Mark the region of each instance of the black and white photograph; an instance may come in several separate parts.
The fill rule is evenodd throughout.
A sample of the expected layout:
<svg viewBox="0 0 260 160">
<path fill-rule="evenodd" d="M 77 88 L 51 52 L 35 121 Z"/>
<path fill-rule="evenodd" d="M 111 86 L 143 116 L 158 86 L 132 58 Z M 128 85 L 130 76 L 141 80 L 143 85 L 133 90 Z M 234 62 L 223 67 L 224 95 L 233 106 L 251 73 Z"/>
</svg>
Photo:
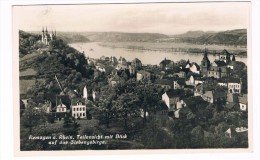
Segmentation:
<svg viewBox="0 0 260 160">
<path fill-rule="evenodd" d="M 252 140 L 250 136 L 252 132 L 252 107 L 250 102 L 251 90 L 249 86 L 251 54 L 249 37 L 251 32 L 250 21 L 250 2 L 242 2 L 158 3 L 116 3 L 49 5 L 16 5 L 12 7 L 13 29 L 16 36 L 17 52 L 13 54 L 18 60 L 18 69 L 19 78 L 16 82 L 18 87 L 17 93 L 19 106 L 14 106 L 14 114 L 17 115 L 14 128 L 17 132 L 17 147 L 20 152 L 29 151 L 58 151 L 115 150 L 152 150 L 213 149 L 219 150 L 226 149 L 242 149 L 249 152 L 252 145 Z"/>
</svg>

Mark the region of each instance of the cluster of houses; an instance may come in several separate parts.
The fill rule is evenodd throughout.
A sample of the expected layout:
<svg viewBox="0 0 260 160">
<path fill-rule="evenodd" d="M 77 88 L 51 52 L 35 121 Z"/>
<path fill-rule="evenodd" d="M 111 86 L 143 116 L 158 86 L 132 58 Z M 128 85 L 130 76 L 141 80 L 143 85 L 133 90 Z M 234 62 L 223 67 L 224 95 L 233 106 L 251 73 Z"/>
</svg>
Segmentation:
<svg viewBox="0 0 260 160">
<path fill-rule="evenodd" d="M 200 65 L 194 62 L 188 60 L 184 63 L 177 62 L 177 63 L 165 58 L 159 65 L 142 65 L 142 62 L 136 58 L 129 63 L 125 58 L 121 57 L 117 59 L 114 57 L 101 57 L 101 60 L 110 62 L 114 64 L 114 69 L 109 76 L 108 83 L 112 86 L 114 86 L 130 77 L 131 78 L 135 78 L 136 81 L 142 81 L 148 83 L 152 83 L 163 89 L 162 99 L 167 107 L 161 107 L 164 108 L 161 112 L 164 116 L 166 112 L 173 112 L 175 118 L 179 118 L 179 111 L 184 107 L 189 106 L 189 107 L 201 105 L 216 104 L 220 104 L 231 110 L 236 110 L 247 111 L 247 95 L 242 93 L 242 79 L 231 76 L 232 71 L 235 67 L 236 61 L 235 55 L 231 54 L 225 49 L 218 54 L 219 58 L 212 62 L 209 60 L 207 51 L 205 51 Z M 100 64 L 96 65 L 100 67 Z"/>
<path fill-rule="evenodd" d="M 137 57 L 129 63 L 125 58 L 121 57 L 117 59 L 116 57 L 101 57 L 99 62 L 88 58 L 88 61 L 92 61 L 96 68 L 95 72 L 106 72 L 106 65 L 109 64 L 114 68 L 108 76 L 108 84 L 113 87 L 122 82 L 126 81 L 130 78 L 150 84 L 153 84 L 159 87 L 164 91 L 161 96 L 163 103 L 157 113 L 160 117 L 168 118 L 169 112 L 175 119 L 180 117 L 179 113 L 182 108 L 188 107 L 195 112 L 201 107 L 211 104 L 216 104 L 221 105 L 230 110 L 234 110 L 247 111 L 248 107 L 247 99 L 247 95 L 242 93 L 242 83 L 241 79 L 232 77 L 229 75 L 234 68 L 235 60 L 235 56 L 224 50 L 219 54 L 219 59 L 211 63 L 208 58 L 206 49 L 200 65 L 196 63 L 188 61 L 184 63 L 178 62 L 175 63 L 170 60 L 165 58 L 159 65 L 144 65 Z M 89 90 L 85 85 L 82 95 L 75 98 L 71 98 L 65 94 L 64 96 L 48 95 L 44 96 L 47 106 L 46 113 L 52 113 L 55 117 L 60 118 L 69 115 L 76 118 L 87 118 L 88 114 L 87 109 L 87 105 L 91 102 L 90 99 L 94 101 L 102 96 L 97 90 Z"/>
</svg>

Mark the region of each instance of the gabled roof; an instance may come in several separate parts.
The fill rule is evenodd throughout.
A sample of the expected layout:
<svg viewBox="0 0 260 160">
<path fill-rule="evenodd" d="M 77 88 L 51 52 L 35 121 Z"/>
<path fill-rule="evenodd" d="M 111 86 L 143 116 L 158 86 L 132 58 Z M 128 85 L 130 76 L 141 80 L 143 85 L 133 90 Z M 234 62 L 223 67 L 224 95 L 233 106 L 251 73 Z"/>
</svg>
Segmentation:
<svg viewBox="0 0 260 160">
<path fill-rule="evenodd" d="M 215 99 L 218 98 L 226 97 L 226 93 L 224 89 L 217 89 L 213 91 L 213 95 Z"/>
<path fill-rule="evenodd" d="M 220 51 L 220 55 L 231 55 L 225 48 L 221 53 Z"/>
<path fill-rule="evenodd" d="M 226 66 L 227 64 L 223 61 L 218 60 L 214 61 L 218 67 Z"/>
<path fill-rule="evenodd" d="M 131 62 L 137 63 L 141 63 L 141 61 L 137 58 L 136 58 Z"/>
<path fill-rule="evenodd" d="M 204 100 L 203 99 L 201 96 L 194 96 L 192 97 L 184 98 L 183 100 L 186 105 L 189 106 L 195 105 L 197 104 L 201 104 L 208 103 Z"/>
<path fill-rule="evenodd" d="M 180 97 L 182 93 L 182 90 L 178 90 L 170 89 L 166 91 L 166 95 L 167 94 L 169 98 L 178 97 Z"/>
<path fill-rule="evenodd" d="M 122 57 L 121 57 L 117 60 L 122 61 L 126 61 L 126 59 Z"/>
<path fill-rule="evenodd" d="M 238 99 L 239 99 L 239 103 L 246 104 L 248 103 L 247 96 L 248 95 L 242 95 L 244 96 L 239 96 Z"/>
<path fill-rule="evenodd" d="M 160 65 L 163 64 L 165 65 L 171 63 L 171 60 L 165 58 L 165 59 L 160 62 Z"/>
<path fill-rule="evenodd" d="M 186 78 L 179 78 L 177 81 L 178 84 L 181 85 L 185 85 L 186 84 L 185 79 Z"/>
<path fill-rule="evenodd" d="M 194 89 L 195 87 L 192 85 L 185 85 L 184 88 L 190 89 Z"/>
<path fill-rule="evenodd" d="M 225 101 L 232 103 L 230 102 L 238 103 L 238 95 L 237 94 L 229 93 L 227 95 L 227 100 Z"/>
<path fill-rule="evenodd" d="M 78 102 L 79 104 L 79 102 L 83 104 L 84 106 L 85 104 L 85 99 L 81 98 L 73 98 L 71 102 L 72 107 L 73 106 L 77 105 Z"/>
<path fill-rule="evenodd" d="M 158 79 L 153 83 L 157 84 L 164 85 L 172 85 L 172 81 L 167 79 Z"/>
<path fill-rule="evenodd" d="M 139 70 L 141 71 L 136 72 L 143 75 L 144 74 L 150 74 L 150 73 L 144 70 Z"/>
<path fill-rule="evenodd" d="M 191 67 L 195 66 L 199 71 L 200 67 L 196 62 L 195 63 L 194 61 L 191 65 Z"/>
<path fill-rule="evenodd" d="M 228 82 L 231 83 L 240 83 L 240 79 L 238 78 L 229 78 Z"/>
</svg>

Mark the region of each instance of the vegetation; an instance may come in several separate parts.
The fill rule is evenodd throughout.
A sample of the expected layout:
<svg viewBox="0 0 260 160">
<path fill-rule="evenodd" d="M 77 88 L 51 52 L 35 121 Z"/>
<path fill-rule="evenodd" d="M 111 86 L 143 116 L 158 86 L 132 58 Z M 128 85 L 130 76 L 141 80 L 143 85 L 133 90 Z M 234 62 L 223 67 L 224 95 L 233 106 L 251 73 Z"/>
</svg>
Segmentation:
<svg viewBox="0 0 260 160">
<path fill-rule="evenodd" d="M 28 104 L 21 103 L 20 107 L 22 111 L 20 115 L 21 128 L 20 132 L 21 142 L 21 150 L 66 150 L 109 149 L 153 149 L 157 148 L 161 149 L 176 148 L 244 148 L 248 147 L 248 141 L 247 134 L 236 134 L 233 130 L 238 126 L 242 126 L 247 127 L 248 118 L 246 113 L 229 110 L 222 106 L 226 105 L 219 100 L 216 104 L 200 103 L 185 107 L 179 111 L 180 118 L 174 118 L 173 113 L 166 114 L 162 114 L 163 103 L 160 99 L 165 90 L 149 81 L 136 81 L 128 72 L 116 71 L 113 67 L 114 63 L 104 60 L 97 60 L 96 63 L 102 64 L 107 71 L 105 73 L 95 69 L 93 65 L 89 65 L 84 53 L 79 52 L 73 48 L 69 47 L 62 39 L 58 38 L 49 42 L 49 45 L 42 45 L 37 35 L 30 34 L 20 31 L 20 42 L 21 54 L 20 64 L 22 67 L 20 77 L 21 91 L 28 100 Z M 70 99 L 76 99 L 82 97 L 81 93 L 84 86 L 88 86 L 88 93 L 96 93 L 96 97 L 90 96 L 86 99 L 87 113 L 87 118 L 81 119 L 71 117 L 71 112 L 69 108 L 62 118 L 57 118 L 56 113 L 48 113 L 47 109 L 50 104 L 45 101 L 45 95 L 50 94 L 57 96 L 68 95 Z M 108 136 L 114 136 L 105 141 L 106 143 L 102 145 L 95 144 L 91 145 L 81 144 L 66 144 L 66 139 L 59 139 L 58 143 L 50 140 L 30 139 L 30 135 L 37 136 L 72 136 L 71 140 L 77 139 L 77 135 L 84 135 L 93 136 L 97 135 Z M 246 65 L 238 64 L 242 68 L 233 71 L 232 76 L 239 77 L 247 72 Z M 119 80 L 112 86 L 109 80 L 113 76 L 117 76 Z M 233 133 L 231 137 L 225 135 L 226 131 L 230 128 Z M 215 88 L 216 83 L 212 80 L 207 87 Z M 190 92 L 186 91 L 182 97 L 190 96 Z M 127 138 L 119 138 L 114 135 L 126 135 Z M 163 117 L 168 120 L 163 122 Z M 34 82 L 29 86 L 28 82 Z M 184 60 L 179 63 L 185 63 Z M 246 81 L 246 75 L 243 79 Z"/>
</svg>

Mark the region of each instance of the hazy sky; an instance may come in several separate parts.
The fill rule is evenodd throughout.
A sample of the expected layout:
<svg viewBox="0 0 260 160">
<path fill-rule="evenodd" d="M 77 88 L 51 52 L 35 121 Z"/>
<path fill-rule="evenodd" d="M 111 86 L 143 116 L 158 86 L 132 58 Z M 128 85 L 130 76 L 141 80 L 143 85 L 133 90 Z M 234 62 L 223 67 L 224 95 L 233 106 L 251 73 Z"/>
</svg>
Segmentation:
<svg viewBox="0 0 260 160">
<path fill-rule="evenodd" d="M 234 29 L 248 28 L 250 11 L 250 3 L 246 2 L 234 2 L 216 3 L 210 2 L 212 3 L 168 3 L 134 4 L 110 4 L 88 5 L 52 5 L 30 6 L 13 6 L 13 17 L 19 29 L 27 31 L 40 31 L 43 26 L 47 26 L 49 30 L 54 29 L 58 31 L 108 31 L 131 32 L 152 32 L 168 34 L 176 34 L 183 33 L 189 30 L 218 31 Z"/>
</svg>

